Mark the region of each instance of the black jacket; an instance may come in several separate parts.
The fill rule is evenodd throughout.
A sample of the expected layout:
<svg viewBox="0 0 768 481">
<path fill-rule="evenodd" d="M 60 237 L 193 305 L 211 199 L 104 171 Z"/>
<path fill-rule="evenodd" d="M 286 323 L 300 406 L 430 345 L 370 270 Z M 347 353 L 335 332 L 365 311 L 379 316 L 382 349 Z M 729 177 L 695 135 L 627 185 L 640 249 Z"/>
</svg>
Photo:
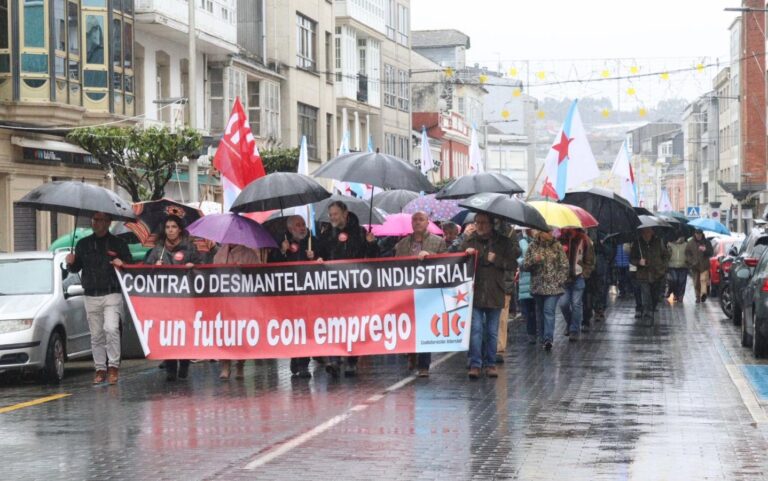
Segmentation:
<svg viewBox="0 0 768 481">
<path fill-rule="evenodd" d="M 310 234 L 300 241 L 294 240 L 290 233 L 286 233 L 284 237 L 290 240 L 292 246 L 296 245 L 297 249 L 295 252 L 290 248 L 284 255 L 279 248 L 280 242 L 278 242 L 278 248 L 271 250 L 268 257 L 268 262 L 287 262 L 306 261 L 310 260 L 306 257 L 306 252 L 309 248 L 309 239 L 312 238 L 312 249 L 315 254 L 315 258 L 318 257 L 317 253 L 319 246 L 319 240 Z"/>
<path fill-rule="evenodd" d="M 163 243 L 157 245 L 150 251 L 145 259 L 145 264 L 151 265 L 155 264 L 158 260 L 162 260 L 163 265 L 183 265 L 188 263 L 197 264 L 202 264 L 205 260 L 201 254 L 197 249 L 193 241 L 186 235 L 175 247 L 171 249 L 165 248 Z"/>
<path fill-rule="evenodd" d="M 349 213 L 347 225 L 343 229 L 331 228 L 321 234 L 319 241 L 319 247 L 316 251 L 316 255 L 324 260 L 332 260 L 366 258 L 374 258 L 379 256 L 379 245 L 375 242 L 369 243 L 366 239 L 366 232 L 364 228 L 360 226 L 357 218 L 354 214 Z"/>
<path fill-rule="evenodd" d="M 104 237 L 98 237 L 93 234 L 80 240 L 75 247 L 75 262 L 67 267 L 70 272 L 81 272 L 82 285 L 86 296 L 100 296 L 121 292 L 119 281 L 111 263 L 114 258 L 119 258 L 126 264 L 132 262 L 131 253 L 125 241 L 108 232 Z"/>
</svg>

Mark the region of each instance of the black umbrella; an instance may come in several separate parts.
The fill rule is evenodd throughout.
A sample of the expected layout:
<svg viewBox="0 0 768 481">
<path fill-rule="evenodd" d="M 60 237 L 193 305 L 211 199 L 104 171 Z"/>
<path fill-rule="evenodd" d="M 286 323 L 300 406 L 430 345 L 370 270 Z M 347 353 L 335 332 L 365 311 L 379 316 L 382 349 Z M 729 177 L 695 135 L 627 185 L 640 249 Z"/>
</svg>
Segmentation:
<svg viewBox="0 0 768 481">
<path fill-rule="evenodd" d="M 133 204 L 133 210 L 137 217 L 136 222 L 126 222 L 123 226 L 133 232 L 143 246 L 153 246 L 158 236 L 163 230 L 165 222 L 169 215 L 173 215 L 181 219 L 183 223 L 180 227 L 185 228 L 203 216 L 203 212 L 196 208 L 165 198 L 159 200 L 142 202 Z"/>
<path fill-rule="evenodd" d="M 604 235 L 626 233 L 633 235 L 640 222 L 637 215 L 629 201 L 610 190 L 599 188 L 592 188 L 584 191 L 567 192 L 562 202 L 581 207 L 591 214 L 599 223 L 598 232 Z"/>
<path fill-rule="evenodd" d="M 328 211 L 329 204 L 335 201 L 340 201 L 346 204 L 348 211 L 356 215 L 361 223 L 365 223 L 365 220 L 370 218 L 369 224 L 374 225 L 383 224 L 387 213 L 377 208 L 372 208 L 370 201 L 353 197 L 336 195 L 335 194 L 330 197 L 314 204 L 315 214 L 315 220 L 318 222 L 330 222 Z"/>
<path fill-rule="evenodd" d="M 419 194 L 412 191 L 401 189 L 396 189 L 375 193 L 373 204 L 374 207 L 381 209 L 388 213 L 400 213 L 405 205 L 419 196 Z"/>
<path fill-rule="evenodd" d="M 418 192 L 422 191 L 429 192 L 434 192 L 435 188 L 421 172 L 419 168 L 396 157 L 381 153 L 361 152 L 340 155 L 323 165 L 314 172 L 312 176 L 330 178 L 343 181 L 363 183 L 386 189 L 403 189 Z"/>
<path fill-rule="evenodd" d="M 237 197 L 231 207 L 229 211 L 240 213 L 265 211 L 276 209 L 282 210 L 291 207 L 314 203 L 329 197 L 331 194 L 312 178 L 301 174 L 289 172 L 275 172 L 257 179 L 248 184 Z"/>
<path fill-rule="evenodd" d="M 485 173 L 467 175 L 459 177 L 442 188 L 436 195 L 436 199 L 463 199 L 479 193 L 498 193 L 507 194 L 522 193 L 525 191 L 513 179 L 503 174 L 492 172 L 483 172 Z"/>
<path fill-rule="evenodd" d="M 543 216 L 533 207 L 521 200 L 504 194 L 492 193 L 481 193 L 459 202 L 459 206 L 463 207 L 475 212 L 485 213 L 503 218 L 516 225 L 533 228 L 538 230 L 549 231 L 549 228 Z"/>
<path fill-rule="evenodd" d="M 644 215 L 649 216 L 653 216 L 654 214 L 650 211 L 647 209 L 643 207 L 633 207 L 633 209 L 638 216 Z"/>
<path fill-rule="evenodd" d="M 42 185 L 34 189 L 21 198 L 18 205 L 45 211 L 70 214 L 77 216 L 91 216 L 99 211 L 109 215 L 115 220 L 134 220 L 135 216 L 130 204 L 111 191 L 102 187 L 78 181 L 54 181 Z"/>
<path fill-rule="evenodd" d="M 640 220 L 640 224 L 637 227 L 637 229 L 649 228 L 673 228 L 670 224 L 664 220 L 658 217 L 651 215 L 639 215 L 638 218 Z"/>
</svg>

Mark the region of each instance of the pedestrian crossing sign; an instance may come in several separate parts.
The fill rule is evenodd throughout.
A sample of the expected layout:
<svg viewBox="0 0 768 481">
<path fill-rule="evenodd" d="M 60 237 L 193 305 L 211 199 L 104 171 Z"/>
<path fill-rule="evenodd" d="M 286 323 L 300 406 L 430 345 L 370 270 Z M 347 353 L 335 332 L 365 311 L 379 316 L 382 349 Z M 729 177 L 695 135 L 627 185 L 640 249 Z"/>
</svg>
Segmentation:
<svg viewBox="0 0 768 481">
<path fill-rule="evenodd" d="M 696 206 L 688 206 L 686 210 L 686 217 L 691 218 L 700 218 L 701 216 L 700 211 L 700 207 Z"/>
</svg>

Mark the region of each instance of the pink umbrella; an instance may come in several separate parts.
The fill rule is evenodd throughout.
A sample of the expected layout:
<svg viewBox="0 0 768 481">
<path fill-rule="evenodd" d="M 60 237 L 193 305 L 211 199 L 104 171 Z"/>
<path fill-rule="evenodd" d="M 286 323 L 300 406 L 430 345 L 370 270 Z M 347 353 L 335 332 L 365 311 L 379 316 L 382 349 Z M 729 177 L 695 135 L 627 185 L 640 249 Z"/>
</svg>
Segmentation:
<svg viewBox="0 0 768 481">
<path fill-rule="evenodd" d="M 372 225 L 372 233 L 377 236 L 403 236 L 412 234 L 413 232 L 411 220 L 411 214 L 398 213 L 389 215 L 386 218 L 384 224 L 380 225 Z M 443 235 L 442 231 L 437 225 L 430 221 L 427 231 L 436 235 Z"/>
</svg>

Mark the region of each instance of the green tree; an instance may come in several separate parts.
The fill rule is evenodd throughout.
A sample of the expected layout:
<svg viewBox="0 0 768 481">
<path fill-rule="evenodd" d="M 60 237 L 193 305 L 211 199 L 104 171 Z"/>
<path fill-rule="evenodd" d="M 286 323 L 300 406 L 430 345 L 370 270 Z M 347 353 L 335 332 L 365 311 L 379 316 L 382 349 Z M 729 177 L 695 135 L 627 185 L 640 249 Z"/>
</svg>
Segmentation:
<svg viewBox="0 0 768 481">
<path fill-rule="evenodd" d="M 190 157 L 198 152 L 202 145 L 202 136 L 194 129 L 183 129 L 172 131 L 165 127 L 160 128 L 116 127 L 103 126 L 78 128 L 69 133 L 67 138 L 91 153 L 104 169 L 112 172 L 116 183 L 127 191 L 134 202 L 161 199 L 165 193 L 164 188 L 175 171 L 175 164 L 185 156 Z"/>
<path fill-rule="evenodd" d="M 288 148 L 276 147 L 270 149 L 260 150 L 260 153 L 266 174 L 277 172 L 296 172 L 298 167 L 299 148 Z"/>
</svg>

